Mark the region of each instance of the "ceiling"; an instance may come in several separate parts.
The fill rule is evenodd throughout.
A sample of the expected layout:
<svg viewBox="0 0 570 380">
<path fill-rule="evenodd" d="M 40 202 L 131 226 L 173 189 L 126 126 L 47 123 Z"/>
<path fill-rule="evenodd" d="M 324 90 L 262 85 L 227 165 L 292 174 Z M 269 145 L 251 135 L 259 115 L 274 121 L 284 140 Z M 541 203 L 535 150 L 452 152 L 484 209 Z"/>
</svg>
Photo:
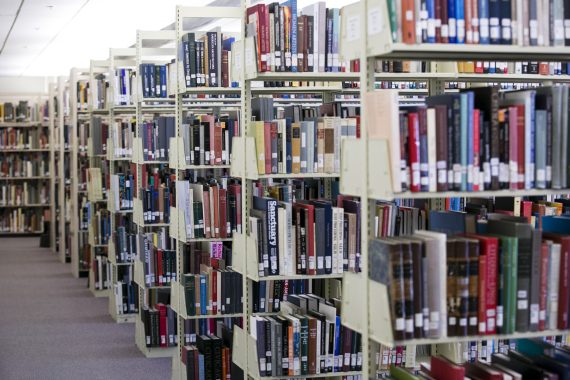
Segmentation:
<svg viewBox="0 0 570 380">
<path fill-rule="evenodd" d="M 131 46 L 135 43 L 136 30 L 156 30 L 173 27 L 176 5 L 199 6 L 209 5 L 228 6 L 238 6 L 241 0 L 72 0 L 0 0 L 0 76 L 47 76 L 68 75 L 71 67 L 89 67 L 89 59 L 107 59 L 110 48 L 119 48 Z M 231 27 L 231 31 L 239 31 L 239 21 L 231 24 L 216 19 L 216 24 L 223 24 L 224 28 Z M 356 0 L 329 0 L 326 5 L 338 7 Z M 316 0 L 298 0 L 300 7 Z M 193 26 L 203 25 L 205 21 L 191 20 Z"/>
</svg>

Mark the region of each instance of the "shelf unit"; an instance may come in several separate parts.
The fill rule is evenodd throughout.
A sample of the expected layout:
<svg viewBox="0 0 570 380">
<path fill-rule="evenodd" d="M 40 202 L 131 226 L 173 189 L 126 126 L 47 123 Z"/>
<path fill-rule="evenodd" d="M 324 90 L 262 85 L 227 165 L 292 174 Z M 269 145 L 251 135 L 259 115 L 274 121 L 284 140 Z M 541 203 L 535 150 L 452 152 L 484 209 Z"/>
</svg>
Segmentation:
<svg viewBox="0 0 570 380">
<path fill-rule="evenodd" d="M 72 68 L 70 74 L 69 82 L 70 92 L 70 111 L 71 143 L 70 165 L 71 167 L 71 195 L 70 230 L 71 238 L 70 242 L 71 266 L 71 272 L 75 278 L 86 276 L 89 270 L 89 257 L 83 257 L 84 253 L 89 250 L 88 243 L 88 229 L 82 228 L 83 222 L 81 216 L 83 208 L 87 201 L 87 195 L 84 191 L 86 188 L 86 183 L 81 183 L 80 181 L 86 173 L 85 171 L 88 165 L 88 159 L 85 149 L 80 148 L 80 134 L 85 135 L 86 129 L 86 121 L 85 114 L 81 115 L 80 105 L 78 94 L 80 83 L 86 83 L 89 79 L 89 69 L 85 68 Z"/>
<path fill-rule="evenodd" d="M 56 205 L 56 190 L 58 174 L 56 171 L 56 161 L 55 157 L 56 145 L 56 132 L 55 128 L 57 122 L 56 107 L 57 83 L 51 82 L 48 86 L 48 91 L 49 97 L 48 101 L 49 113 L 49 125 L 50 137 L 49 136 L 50 145 L 50 184 L 50 246 L 53 253 L 57 253 L 57 219 L 56 214 L 57 210 Z"/>
<path fill-rule="evenodd" d="M 104 83 L 109 82 L 108 74 L 111 61 L 107 60 L 91 60 L 89 72 L 89 91 L 88 96 L 89 134 L 87 150 L 89 158 L 89 170 L 98 169 L 102 173 L 108 173 L 108 162 L 105 155 L 100 155 L 95 152 L 93 145 L 93 129 L 94 118 L 100 118 L 109 124 L 109 100 L 107 97 L 101 109 L 97 98 L 97 76 L 103 76 Z M 89 233 L 90 259 L 88 276 L 89 278 L 89 288 L 92 294 L 96 297 L 108 297 L 110 292 L 110 288 L 105 288 L 109 281 L 105 285 L 103 282 L 103 289 L 96 289 L 95 282 L 95 258 L 97 253 L 104 257 L 107 257 L 108 249 L 108 244 L 95 244 L 95 238 L 92 226 L 92 221 L 97 210 L 105 210 L 108 197 L 108 186 L 105 179 L 101 179 L 101 188 L 88 183 L 88 196 L 91 220 L 89 220 L 88 235 Z"/>
<path fill-rule="evenodd" d="M 109 58 L 109 85 L 110 89 L 109 112 L 109 137 L 107 141 L 107 159 L 109 163 L 109 173 L 111 180 L 113 175 L 120 173 L 127 174 L 130 170 L 130 165 L 132 158 L 132 152 L 127 156 L 119 156 L 115 155 L 114 138 L 116 123 L 126 120 L 131 121 L 136 118 L 136 107 L 134 103 L 129 105 L 119 105 L 119 99 L 115 99 L 116 87 L 119 82 L 116 72 L 118 69 L 125 68 L 133 69 L 136 74 L 137 70 L 136 63 L 136 48 L 125 48 L 123 49 L 110 49 Z M 109 313 L 116 323 L 134 323 L 138 313 L 124 313 L 119 311 L 117 305 L 117 297 L 118 287 L 123 285 L 119 280 L 120 275 L 128 270 L 130 281 L 134 284 L 134 261 L 128 262 L 118 262 L 114 240 L 114 236 L 117 228 L 116 224 L 117 218 L 126 218 L 126 226 L 133 225 L 133 210 L 118 210 L 115 206 L 115 195 L 111 184 L 108 190 L 107 207 L 111 216 L 111 234 L 108 246 L 108 260 L 111 267 L 111 287 L 109 291 Z M 132 92 L 136 96 L 136 86 Z"/>
<path fill-rule="evenodd" d="M 362 206 L 361 225 L 361 274 L 345 273 L 343 282 L 342 309 L 342 323 L 363 334 L 363 374 L 371 378 L 376 376 L 374 358 L 380 344 L 391 347 L 405 345 L 412 347 L 425 344 L 452 344 L 491 339 L 510 339 L 567 334 L 567 331 L 545 331 L 492 336 L 451 337 L 438 339 L 421 339 L 402 341 L 394 341 L 392 333 L 392 324 L 387 289 L 385 285 L 369 280 L 365 274 L 369 272 L 368 245 L 371 228 L 370 200 L 376 199 L 461 197 L 542 195 L 568 193 L 569 189 L 551 190 L 486 191 L 478 192 L 394 193 L 391 188 L 391 177 L 389 165 L 388 144 L 386 140 L 373 140 L 367 137 L 366 126 L 370 122 L 363 113 L 361 120 L 362 136 L 360 140 L 343 141 L 340 193 L 361 197 Z M 425 60 L 429 61 L 462 60 L 474 60 L 525 61 L 530 57 L 538 61 L 562 61 L 570 52 L 569 48 L 549 47 L 525 47 L 497 45 L 427 44 L 409 45 L 392 42 L 390 32 L 386 0 L 363 0 L 350 6 L 355 28 L 348 37 L 348 42 L 358 48 L 347 48 L 350 59 L 359 58 L 361 63 L 361 99 L 367 91 L 375 91 L 374 59 L 391 60 Z M 434 73 L 426 76 L 430 96 L 444 93 L 446 82 L 454 81 L 498 83 L 507 82 L 566 82 L 570 80 L 569 75 L 553 76 L 506 74 L 456 74 Z M 346 36 L 347 30 L 342 30 L 340 34 Z"/>
<path fill-rule="evenodd" d="M 7 227 L 11 231 L 0 232 L 0 236 L 37 236 L 50 231 L 43 231 L 44 227 L 42 220 L 47 221 L 52 208 L 53 202 L 51 195 L 50 173 L 54 173 L 51 167 L 53 141 L 51 137 L 49 100 L 48 93 L 29 93 L 18 95 L 13 95 L 6 93 L 0 93 L 0 104 L 10 102 L 14 107 L 13 113 L 16 120 L 16 111 L 19 101 L 26 101 L 30 110 L 30 115 L 25 120 L 4 122 L 0 117 L 0 133 L 37 133 L 39 138 L 40 133 L 45 135 L 49 144 L 48 148 L 31 147 L 27 145 L 13 149 L 0 149 L 0 158 L 2 162 L 8 161 L 11 170 L 15 168 L 8 160 L 24 158 L 48 164 L 45 172 L 40 172 L 41 166 L 34 170 L 35 175 L 29 176 L 23 176 L 21 172 L 4 175 L 0 175 L 0 186 L 18 186 L 22 191 L 20 198 L 14 204 L 9 191 L 6 192 L 6 203 L 0 205 L 2 212 L 1 218 L 8 220 L 10 215 L 34 215 L 39 227 L 33 230 L 27 225 L 22 226 L 23 230 L 17 226 Z M 46 198 L 42 201 L 39 197 L 40 189 L 27 187 L 46 185 Z M 31 195 L 34 199 L 25 199 L 24 195 Z M 28 194 L 22 193 L 25 188 Z M 43 112 L 49 113 L 44 116 Z"/>
<path fill-rule="evenodd" d="M 224 110 L 243 110 L 243 96 L 222 98 L 189 98 L 188 95 L 243 95 L 243 89 L 232 87 L 204 87 L 186 88 L 185 79 L 182 63 L 182 58 L 178 55 L 178 67 L 176 89 L 176 136 L 170 140 L 170 167 L 176 169 L 176 180 L 187 180 L 184 173 L 189 172 L 191 176 L 210 174 L 216 178 L 229 173 L 231 165 L 187 165 L 184 150 L 182 123 L 185 114 L 192 111 L 212 113 L 216 114 Z M 244 318 L 246 313 L 189 316 L 186 312 L 186 302 L 184 288 L 180 282 L 184 274 L 183 262 L 185 246 L 192 243 L 223 242 L 232 241 L 232 238 L 209 238 L 187 239 L 186 224 L 184 213 L 176 208 L 171 208 L 170 235 L 176 242 L 177 249 L 176 257 L 177 280 L 171 284 L 171 304 L 177 315 L 179 337 L 177 350 L 172 360 L 172 380 L 186 380 L 186 368 L 182 361 L 182 348 L 185 344 L 182 334 L 186 320 L 222 319 L 227 318 Z M 176 6 L 175 41 L 176 46 L 180 46 L 183 35 L 189 32 L 194 32 L 197 39 L 210 29 L 207 24 L 202 26 L 200 30 L 185 30 L 184 26 L 190 20 L 203 24 L 212 17 L 227 19 L 242 19 L 241 9 L 237 7 L 219 7 L 208 6 L 204 7 L 184 6 Z M 216 31 L 223 33 L 224 37 L 234 37 L 238 39 L 239 35 L 216 28 Z M 232 264 L 235 257 L 232 252 Z"/>
<path fill-rule="evenodd" d="M 146 115 L 175 115 L 175 98 L 144 98 L 142 93 L 143 85 L 141 76 L 137 75 L 136 118 L 135 138 L 133 140 L 133 154 L 132 161 L 136 166 L 136 175 L 137 181 L 134 195 L 133 220 L 136 225 L 138 235 L 149 229 L 168 227 L 167 223 L 144 223 L 142 200 L 138 198 L 142 185 L 142 173 L 143 165 L 164 165 L 168 167 L 168 161 L 144 161 L 141 129 Z M 143 263 L 140 256 L 143 248 L 139 246 L 137 250 L 137 257 L 133 266 L 134 270 L 134 279 L 139 288 L 139 312 L 135 319 L 135 342 L 140 351 L 148 358 L 161 357 L 171 357 L 176 351 L 176 347 L 146 347 L 143 317 L 143 307 L 149 304 L 149 293 L 161 290 L 170 290 L 170 286 L 147 286 L 145 282 Z M 171 46 L 175 38 L 175 31 L 171 30 L 149 31 L 138 30 L 136 38 L 136 67 L 138 72 L 142 63 L 166 63 L 176 56 L 176 48 Z"/>
</svg>

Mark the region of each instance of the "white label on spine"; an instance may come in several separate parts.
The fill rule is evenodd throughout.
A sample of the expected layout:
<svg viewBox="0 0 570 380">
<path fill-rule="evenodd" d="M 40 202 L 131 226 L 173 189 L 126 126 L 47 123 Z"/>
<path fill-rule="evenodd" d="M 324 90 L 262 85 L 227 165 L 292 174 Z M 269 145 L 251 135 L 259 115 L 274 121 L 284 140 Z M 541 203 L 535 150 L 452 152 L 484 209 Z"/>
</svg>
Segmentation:
<svg viewBox="0 0 570 380">
<path fill-rule="evenodd" d="M 528 302 L 525 298 L 524 300 L 519 300 L 517 303 L 517 309 L 520 310 L 524 310 L 528 309 Z"/>
<path fill-rule="evenodd" d="M 457 29 L 456 20 L 455 18 L 449 18 L 448 20 L 449 30 L 448 28 L 449 36 L 450 37 L 456 37 L 456 33 Z"/>
<path fill-rule="evenodd" d="M 563 20 L 557 19 L 554 21 L 554 36 L 556 40 L 559 40 L 564 39 L 565 35 Z"/>
<path fill-rule="evenodd" d="M 371 7 L 368 11 L 368 35 L 372 35 L 380 33 L 384 27 L 383 22 L 382 12 L 380 7 Z"/>
<path fill-rule="evenodd" d="M 539 305 L 537 304 L 531 304 L 530 307 L 530 323 L 533 324 L 537 324 L 539 321 Z"/>
<path fill-rule="evenodd" d="M 422 327 L 423 325 L 423 314 L 421 313 L 416 313 L 415 316 L 415 322 L 414 322 L 416 327 Z"/>
<path fill-rule="evenodd" d="M 447 38 L 449 34 L 449 28 L 447 24 L 445 24 L 441 26 L 441 37 L 443 38 Z"/>
<path fill-rule="evenodd" d="M 413 332 L 414 328 L 414 323 L 413 319 L 406 319 L 406 332 Z"/>
<path fill-rule="evenodd" d="M 525 290 L 521 290 L 517 291 L 517 298 L 527 298 L 527 291 Z"/>
<path fill-rule="evenodd" d="M 472 326 L 477 326 L 477 317 L 470 317 L 469 320 L 469 325 Z"/>
<path fill-rule="evenodd" d="M 405 17 L 406 21 L 412 21 L 414 19 L 414 15 L 412 10 L 407 10 L 405 13 Z"/>
<path fill-rule="evenodd" d="M 396 331 L 403 331 L 405 326 L 405 323 L 403 318 L 396 318 L 396 320 L 395 327 Z"/>
<path fill-rule="evenodd" d="M 467 318 L 460 318 L 459 321 L 459 325 L 463 327 L 467 326 Z"/>
</svg>

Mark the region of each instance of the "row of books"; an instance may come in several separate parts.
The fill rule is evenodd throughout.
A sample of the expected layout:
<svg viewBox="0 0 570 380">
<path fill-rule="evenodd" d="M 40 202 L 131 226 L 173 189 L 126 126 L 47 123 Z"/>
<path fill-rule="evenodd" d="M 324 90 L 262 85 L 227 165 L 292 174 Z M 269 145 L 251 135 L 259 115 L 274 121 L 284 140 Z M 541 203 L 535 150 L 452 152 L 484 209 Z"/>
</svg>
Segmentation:
<svg viewBox="0 0 570 380">
<path fill-rule="evenodd" d="M 92 271 L 94 282 L 94 286 L 95 290 L 103 290 L 112 288 L 111 269 L 111 265 L 108 260 L 107 256 L 102 254 L 101 255 L 102 251 L 96 251 L 95 257 L 93 258 L 92 267 Z"/>
<path fill-rule="evenodd" d="M 143 159 L 146 161 L 168 161 L 169 157 L 169 148 L 170 138 L 175 137 L 176 133 L 176 129 L 175 118 L 172 116 L 161 116 L 149 121 L 144 121 L 140 128 L 142 138 L 143 154 Z"/>
<path fill-rule="evenodd" d="M 208 180 L 202 179 L 195 183 L 188 181 L 176 181 L 177 195 L 177 206 L 183 214 L 186 227 L 186 239 L 205 238 L 230 238 L 234 232 L 241 232 L 242 227 L 241 214 L 241 184 L 235 180 L 225 177 L 218 179 L 212 178 Z"/>
<path fill-rule="evenodd" d="M 568 251 L 570 247 L 570 236 L 560 234 L 569 232 L 570 218 L 561 216 L 542 217 L 542 230 L 534 229 L 527 217 L 517 217 L 496 213 L 487 214 L 487 222 L 466 226 L 461 213 L 431 211 L 430 216 L 430 229 L 443 232 L 449 235 L 430 231 L 418 231 L 409 237 L 376 239 L 370 241 L 371 279 L 389 285 L 393 329 L 395 340 L 401 340 L 414 338 L 498 334 L 559 329 L 563 330 L 568 327 Z M 377 268 L 389 268 L 386 274 Z"/>
<path fill-rule="evenodd" d="M 24 182 L 21 184 L 0 184 L 0 206 L 19 205 L 24 206 L 26 205 L 49 204 L 49 192 L 50 186 L 46 184 L 35 184 Z"/>
<path fill-rule="evenodd" d="M 225 115 L 216 116 L 212 115 L 195 115 L 192 117 L 188 117 L 182 127 L 181 133 L 183 138 L 185 161 L 187 165 L 229 165 L 231 156 L 232 146 L 232 138 L 240 135 L 239 120 L 239 114 L 238 112 Z"/>
<path fill-rule="evenodd" d="M 106 155 L 107 149 L 107 140 L 109 137 L 109 124 L 100 117 L 92 117 L 89 128 L 89 137 L 91 138 L 92 146 L 92 150 L 91 154 L 96 156 L 99 155 Z"/>
<path fill-rule="evenodd" d="M 164 348 L 177 346 L 178 342 L 177 319 L 176 313 L 172 310 L 171 306 L 163 303 L 157 303 L 154 307 L 144 306 L 141 311 L 141 319 L 144 326 L 146 347 L 152 348 L 153 347 L 157 348 L 160 347 Z"/>
<path fill-rule="evenodd" d="M 150 234 L 139 234 L 139 244 L 142 251 L 139 257 L 143 269 L 145 285 L 149 287 L 158 286 L 169 286 L 173 280 L 177 279 L 176 270 L 176 251 L 169 247 L 165 247 L 157 241 L 156 235 Z"/>
<path fill-rule="evenodd" d="M 77 110 L 82 111 L 87 111 L 89 102 L 89 80 L 78 80 L 76 84 L 76 92 L 77 106 Z"/>
<path fill-rule="evenodd" d="M 293 313 L 265 317 L 255 316 L 250 317 L 250 333 L 256 340 L 260 376 L 299 376 L 341 372 L 356 371 L 360 370 L 362 361 L 361 335 L 342 325 L 338 305 L 338 300 L 329 300 L 313 295 L 306 295 L 311 300 L 306 303 L 297 303 L 298 297 L 292 296 L 288 302 L 292 305 Z"/>
<path fill-rule="evenodd" d="M 253 282 L 252 285 L 252 312 L 254 313 L 279 312 L 281 303 L 287 301 L 289 296 L 296 294 L 298 295 L 310 293 L 310 280 L 306 279 L 302 280 L 281 280 Z"/>
<path fill-rule="evenodd" d="M 360 205 L 358 201 L 344 198 L 335 203 L 326 199 L 299 201 L 254 196 L 252 203 L 253 207 L 250 211 L 250 235 L 256 243 L 256 251 L 259 262 L 259 277 L 296 274 L 309 275 L 340 274 L 346 271 L 358 271 L 360 260 L 359 228 L 360 224 Z"/>
<path fill-rule="evenodd" d="M 127 157 L 131 157 L 132 155 L 134 131 L 136 124 L 135 120 L 127 121 L 119 121 L 115 120 L 113 124 L 111 131 L 111 137 L 113 140 L 113 147 L 114 149 L 113 154 L 115 158 Z"/>
<path fill-rule="evenodd" d="M 427 0 L 422 8 L 412 1 L 402 1 L 398 6 L 396 2 L 387 2 L 392 38 L 393 42 L 401 42 L 409 44 L 424 43 L 483 44 L 494 44 L 528 46 L 561 46 L 570 45 L 570 34 L 565 31 L 565 22 L 570 19 L 570 11 L 563 1 L 547 2 L 536 1 L 526 2 L 519 2 L 512 0 L 497 1 L 493 0 L 463 0 L 452 2 L 433 0 Z"/>
<path fill-rule="evenodd" d="M 43 231 L 44 219 L 44 214 L 43 210 L 25 209 L 20 208 L 13 210 L 4 209 L 0 214 L 0 233 L 37 233 Z"/>
<path fill-rule="evenodd" d="M 257 158 L 257 168 L 259 174 L 321 173 L 340 173 L 340 154 L 341 138 L 346 137 L 356 137 L 356 118 L 341 119 L 340 117 L 325 117 L 317 119 L 291 123 L 291 119 L 278 119 L 271 121 L 259 121 L 253 122 L 255 135 Z"/>
<path fill-rule="evenodd" d="M 135 259 L 137 252 L 137 236 L 130 227 L 122 226 L 118 226 L 114 232 L 113 230 L 113 237 L 115 252 L 116 259 L 118 263 L 126 263 L 131 262 Z"/>
<path fill-rule="evenodd" d="M 143 98 L 168 98 L 168 80 L 170 77 L 169 71 L 172 69 L 170 64 L 161 65 L 157 64 L 146 63 L 144 64 L 140 64 L 139 69 L 139 73 L 142 83 L 142 92 Z"/>
<path fill-rule="evenodd" d="M 180 52 L 185 81 L 185 88 L 204 87 L 236 87 L 237 85 L 232 79 L 232 45 L 235 40 L 235 37 L 224 37 L 219 27 L 214 30 L 209 31 L 201 36 L 197 36 L 192 32 L 183 35 L 180 45 Z"/>
<path fill-rule="evenodd" d="M 0 150 L 5 150 L 16 149 L 20 150 L 29 149 L 49 149 L 49 137 L 46 130 L 38 129 L 7 128 L 4 128 L 0 130 Z"/>
<path fill-rule="evenodd" d="M 336 8 L 326 8 L 326 4 L 323 0 L 307 6 L 301 10 L 297 10 L 297 0 L 290 0 L 285 3 L 257 4 L 247 8 L 247 14 L 246 37 L 254 37 L 257 68 L 258 72 L 274 71 L 313 72 L 323 72 L 328 71 L 337 72 L 343 70 L 342 63 L 339 55 L 340 35 L 340 10 Z"/>
<path fill-rule="evenodd" d="M 170 208 L 174 202 L 175 180 L 175 175 L 170 173 L 167 167 L 158 167 L 143 165 L 141 170 L 142 174 L 141 183 L 142 187 L 139 190 L 139 199 L 141 199 L 143 204 L 143 219 L 145 223 L 169 223 L 170 217 Z"/>
<path fill-rule="evenodd" d="M 7 102 L 0 103 L 0 122 L 39 122 L 47 120 L 49 113 L 49 109 L 47 99 L 45 102 L 41 102 L 30 104 L 26 101 L 22 100 L 17 103 Z"/>
<path fill-rule="evenodd" d="M 130 68 L 119 68 L 115 69 L 114 82 L 115 80 L 114 91 L 114 104 L 122 106 L 127 105 L 133 105 L 135 101 L 134 95 L 135 97 L 137 90 L 136 73 L 134 69 Z"/>
<path fill-rule="evenodd" d="M 0 177 L 22 177 L 45 176 L 49 176 L 49 160 L 47 160 L 39 154 L 38 155 L 28 154 L 24 154 L 22 155 L 9 155 L 3 158 L 0 164 Z"/>
<path fill-rule="evenodd" d="M 419 372 L 392 366 L 389 373 L 393 379 L 434 379 L 438 380 L 481 379 L 502 379 L 506 378 L 519 379 L 555 379 L 567 377 L 570 370 L 570 350 L 567 346 L 559 347 L 546 342 L 539 338 L 518 340 L 516 344 L 516 350 L 511 349 L 504 352 L 493 353 L 488 363 L 480 361 L 458 364 L 441 355 L 432 356 L 429 363 L 421 363 Z"/>
<path fill-rule="evenodd" d="M 243 312 L 242 293 L 242 275 L 230 269 L 216 269 L 207 266 L 203 266 L 198 274 L 185 274 L 182 276 L 181 283 L 184 288 L 184 295 L 186 303 L 186 312 L 188 316 L 211 315 L 219 315 L 239 313 Z"/>
<path fill-rule="evenodd" d="M 376 122 L 370 126 L 370 138 L 389 138 L 394 192 L 408 189 L 415 192 L 452 190 L 473 191 L 505 189 L 564 188 L 568 186 L 568 150 L 564 142 L 567 128 L 566 115 L 568 107 L 568 86 L 558 86 L 499 93 L 499 88 L 493 86 L 467 90 L 460 93 L 434 96 L 426 98 L 426 106 L 403 108 L 398 112 L 396 94 L 392 92 L 369 93 L 364 100 L 367 114 L 374 120 L 382 110 L 390 112 L 391 126 L 387 128 Z"/>
<path fill-rule="evenodd" d="M 133 281 L 133 266 L 120 266 L 116 269 L 118 273 L 117 275 L 118 281 L 113 284 L 113 289 L 115 297 L 116 314 L 119 315 L 133 314 L 138 313 L 139 298 L 138 297 L 138 288 Z"/>
<path fill-rule="evenodd" d="M 108 102 L 111 96 L 110 91 L 109 83 L 105 74 L 98 74 L 91 83 L 95 84 L 89 86 L 90 90 L 90 100 L 92 104 L 93 109 L 100 110 L 107 109 L 109 105 Z"/>
<path fill-rule="evenodd" d="M 114 207 L 115 210 L 133 210 L 133 200 L 134 192 L 133 188 L 135 187 L 134 176 L 129 172 L 126 174 L 112 174 L 110 177 L 110 189 L 112 193 L 113 197 Z"/>
<path fill-rule="evenodd" d="M 487 61 L 483 62 L 479 61 L 469 61 L 467 62 L 457 62 L 457 71 L 460 73 L 496 74 L 529 74 L 552 75 L 565 75 L 570 73 L 568 62 L 540 62 L 536 61 L 522 62 L 505 62 Z"/>
<path fill-rule="evenodd" d="M 111 227 L 110 212 L 105 209 L 101 208 L 96 210 L 90 210 L 89 221 L 91 225 L 93 235 L 94 243 L 97 245 L 105 245 L 108 243 L 111 233 Z"/>
</svg>

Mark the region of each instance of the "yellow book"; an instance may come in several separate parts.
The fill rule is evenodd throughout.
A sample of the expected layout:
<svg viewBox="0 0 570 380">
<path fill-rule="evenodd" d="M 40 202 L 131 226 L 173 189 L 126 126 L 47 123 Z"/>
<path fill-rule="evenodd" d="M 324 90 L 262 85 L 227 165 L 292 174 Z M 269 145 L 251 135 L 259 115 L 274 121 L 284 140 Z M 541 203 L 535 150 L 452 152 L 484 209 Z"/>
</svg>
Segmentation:
<svg viewBox="0 0 570 380">
<path fill-rule="evenodd" d="M 265 156 L 264 133 L 264 121 L 256 121 L 252 123 L 254 123 L 255 137 L 256 144 L 257 162 L 258 174 L 265 174 Z"/>
</svg>

